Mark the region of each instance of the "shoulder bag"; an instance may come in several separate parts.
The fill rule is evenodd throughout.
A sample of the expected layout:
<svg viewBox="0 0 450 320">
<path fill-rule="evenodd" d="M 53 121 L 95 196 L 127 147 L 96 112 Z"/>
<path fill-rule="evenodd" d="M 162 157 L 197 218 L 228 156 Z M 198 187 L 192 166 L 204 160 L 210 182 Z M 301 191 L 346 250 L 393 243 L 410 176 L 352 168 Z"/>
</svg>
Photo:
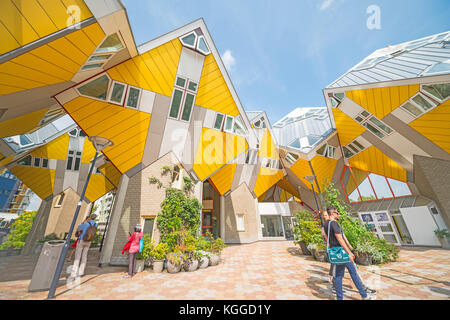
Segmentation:
<svg viewBox="0 0 450 320">
<path fill-rule="evenodd" d="M 350 262 L 350 258 L 348 254 L 343 247 L 339 246 L 337 247 L 329 248 L 330 231 L 331 227 L 331 223 L 334 220 L 330 220 L 328 227 L 327 248 L 327 252 L 328 258 L 330 263 L 335 264 L 345 264 L 349 262 Z"/>
</svg>

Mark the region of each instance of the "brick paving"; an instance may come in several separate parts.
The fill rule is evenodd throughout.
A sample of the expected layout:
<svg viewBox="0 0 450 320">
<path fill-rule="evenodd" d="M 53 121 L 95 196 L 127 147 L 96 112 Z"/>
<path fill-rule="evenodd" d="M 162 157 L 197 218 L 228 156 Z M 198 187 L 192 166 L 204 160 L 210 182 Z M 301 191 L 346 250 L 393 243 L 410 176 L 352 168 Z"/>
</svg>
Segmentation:
<svg viewBox="0 0 450 320">
<path fill-rule="evenodd" d="M 328 300 L 335 299 L 328 281 L 329 264 L 316 261 L 310 256 L 300 255 L 298 248 L 290 241 L 272 241 L 241 245 L 231 245 L 224 249 L 221 263 L 217 266 L 210 267 L 192 272 L 181 272 L 176 274 L 160 273 L 153 273 L 150 267 L 130 279 L 124 278 L 126 267 L 98 267 L 98 249 L 91 249 L 85 276 L 81 278 L 81 285 L 69 286 L 65 284 L 67 273 L 62 274 L 61 283 L 56 292 L 56 299 L 77 300 L 81 299 L 160 300 L 202 300 L 206 299 L 241 300 L 291 300 L 305 300 L 310 299 Z M 377 300 L 450 300 L 450 250 L 431 248 L 402 248 L 397 262 L 371 267 L 359 266 L 360 273 L 368 286 L 377 289 Z M 12 256 L 0 258 L 0 299 L 45 299 L 48 292 L 37 292 L 29 293 L 27 290 L 38 256 Z M 361 299 L 349 276 L 347 271 L 344 281 L 344 299 L 353 300 Z M 66 263 L 64 270 L 71 264 Z"/>
</svg>

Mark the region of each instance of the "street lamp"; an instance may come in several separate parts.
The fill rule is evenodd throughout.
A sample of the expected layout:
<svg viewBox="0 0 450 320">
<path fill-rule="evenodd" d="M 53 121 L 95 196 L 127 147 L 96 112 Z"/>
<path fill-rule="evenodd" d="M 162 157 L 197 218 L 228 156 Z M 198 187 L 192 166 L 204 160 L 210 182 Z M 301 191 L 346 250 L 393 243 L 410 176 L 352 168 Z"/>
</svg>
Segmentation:
<svg viewBox="0 0 450 320">
<path fill-rule="evenodd" d="M 70 241 L 73 231 L 85 194 L 89 181 L 91 175 L 98 155 L 102 150 L 109 146 L 113 146 L 113 142 L 106 138 L 97 136 L 93 136 L 88 138 L 93 144 L 96 151 L 94 158 L 91 166 L 79 201 L 74 215 L 73 220 L 68 233 L 63 249 L 59 258 L 57 266 L 51 285 L 47 299 L 51 299 L 55 297 L 55 293 L 57 285 L 67 253 Z"/>
<path fill-rule="evenodd" d="M 318 212 L 321 224 L 322 228 L 323 227 L 323 223 L 321 215 L 320 210 L 317 199 L 313 184 L 314 179 L 315 181 L 315 176 L 313 175 L 308 175 L 310 176 L 306 176 L 303 178 L 309 182 L 310 182 L 314 197 Z"/>
</svg>

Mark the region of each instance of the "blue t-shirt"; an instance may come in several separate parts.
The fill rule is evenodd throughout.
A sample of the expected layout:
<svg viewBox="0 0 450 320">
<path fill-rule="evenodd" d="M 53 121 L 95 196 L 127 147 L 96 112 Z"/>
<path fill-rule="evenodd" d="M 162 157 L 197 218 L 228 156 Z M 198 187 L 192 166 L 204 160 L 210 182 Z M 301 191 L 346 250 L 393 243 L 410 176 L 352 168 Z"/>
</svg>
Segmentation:
<svg viewBox="0 0 450 320">
<path fill-rule="evenodd" d="M 82 232 L 78 238 L 80 240 L 82 240 L 86 232 L 86 231 L 90 225 L 95 225 L 96 227 L 96 223 L 93 221 L 89 221 L 80 225 L 77 229 L 78 231 L 82 230 Z"/>
</svg>

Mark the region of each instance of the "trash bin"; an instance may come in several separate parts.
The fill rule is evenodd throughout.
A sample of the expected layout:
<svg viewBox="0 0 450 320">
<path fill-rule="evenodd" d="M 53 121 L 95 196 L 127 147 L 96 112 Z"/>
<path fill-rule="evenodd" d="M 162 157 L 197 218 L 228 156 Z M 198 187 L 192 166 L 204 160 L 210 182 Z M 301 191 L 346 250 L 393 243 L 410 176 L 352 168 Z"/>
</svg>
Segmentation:
<svg viewBox="0 0 450 320">
<path fill-rule="evenodd" d="M 36 291 L 40 291 L 47 290 L 50 288 L 54 275 L 60 255 L 64 246 L 65 242 L 64 240 L 52 240 L 44 243 L 43 247 L 34 270 L 30 284 L 28 290 L 29 292 Z"/>
</svg>

